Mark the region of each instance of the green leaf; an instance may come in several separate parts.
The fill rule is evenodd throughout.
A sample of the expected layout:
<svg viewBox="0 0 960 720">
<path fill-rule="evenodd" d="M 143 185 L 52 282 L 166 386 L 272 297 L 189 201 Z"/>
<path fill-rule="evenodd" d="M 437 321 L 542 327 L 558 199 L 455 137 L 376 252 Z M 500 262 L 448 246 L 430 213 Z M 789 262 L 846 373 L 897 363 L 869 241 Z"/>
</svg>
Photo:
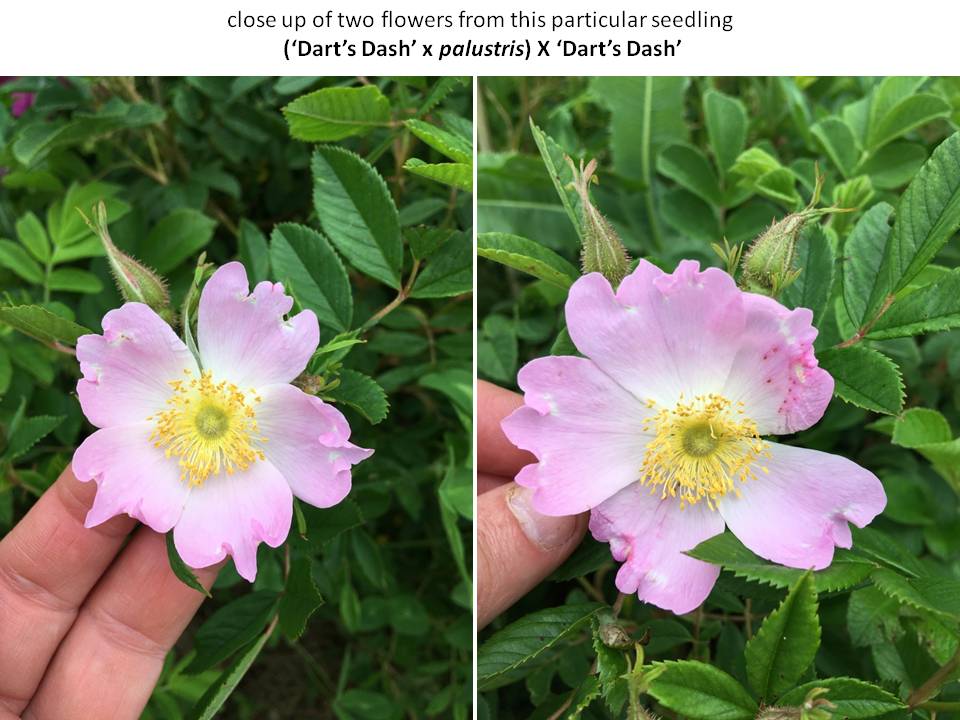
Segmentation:
<svg viewBox="0 0 960 720">
<path fill-rule="evenodd" d="M 680 233 L 705 244 L 715 242 L 722 237 L 722 232 L 715 212 L 707 203 L 683 188 L 673 187 L 664 192 L 660 199 L 660 211 L 664 219 L 669 225 Z"/>
<path fill-rule="evenodd" d="M 238 245 L 238 252 L 240 260 L 246 267 L 251 283 L 255 284 L 267 280 L 270 273 L 270 259 L 269 248 L 266 238 L 257 226 L 249 220 L 245 218 L 239 222 Z"/>
<path fill-rule="evenodd" d="M 898 601 L 885 595 L 873 586 L 855 590 L 850 594 L 847 612 L 847 629 L 852 643 L 856 648 L 891 642 L 902 632 L 899 619 L 899 611 L 900 605 Z"/>
<path fill-rule="evenodd" d="M 328 142 L 341 140 L 348 137 L 365 134 L 376 128 L 388 126 L 390 119 L 390 102 L 374 84 L 355 88 L 324 88 L 297 98 L 282 109 L 292 138 L 309 142 Z"/>
<path fill-rule="evenodd" d="M 2 459 L 8 462 L 12 462 L 25 454 L 38 442 L 51 432 L 64 421 L 65 416 L 48 416 L 44 415 L 24 418 L 17 424 L 7 441 L 7 446 L 2 455 Z"/>
<path fill-rule="evenodd" d="M 879 568 L 872 573 L 871 578 L 877 588 L 886 595 L 914 608 L 925 610 L 954 621 L 960 620 L 960 580 L 951 577 L 935 576 L 926 576 L 909 578 L 886 568 Z"/>
<path fill-rule="evenodd" d="M 442 504 L 455 511 L 461 517 L 468 520 L 473 520 L 473 502 L 474 496 L 472 468 L 468 465 L 461 465 L 456 462 L 451 450 L 449 454 L 450 460 L 443 478 L 438 488 L 438 494 Z"/>
<path fill-rule="evenodd" d="M 816 688 L 826 688 L 829 692 L 822 696 L 835 706 L 830 713 L 835 717 L 856 720 L 876 717 L 901 710 L 905 707 L 904 703 L 898 698 L 881 688 L 859 679 L 842 677 L 829 677 L 815 680 L 791 690 L 780 698 L 777 705 L 792 707 L 802 706 L 807 694 Z"/>
<path fill-rule="evenodd" d="M 44 281 L 44 275 L 42 267 L 34 260 L 23 246 L 10 240 L 0 239 L 0 267 L 4 267 L 27 282 L 36 285 L 42 285 Z"/>
<path fill-rule="evenodd" d="M 745 147 L 748 125 L 748 119 L 745 107 L 740 100 L 711 89 L 703 94 L 704 117 L 708 139 L 722 178 Z"/>
<path fill-rule="evenodd" d="M 885 146 L 859 165 L 858 171 L 869 176 L 874 187 L 881 189 L 893 189 L 898 188 L 908 183 L 920 169 L 927 158 L 927 149 L 921 144 L 903 141 L 896 141 Z"/>
<path fill-rule="evenodd" d="M 899 369 L 892 360 L 875 350 L 860 344 L 844 348 L 831 348 L 819 354 L 820 366 L 833 376 L 835 383 L 835 394 L 853 405 L 885 414 L 897 414 L 900 410 L 904 400 L 903 383 Z"/>
<path fill-rule="evenodd" d="M 51 241 L 55 247 L 53 261 L 57 263 L 80 257 L 89 257 L 91 251 L 85 247 L 88 240 L 93 239 L 97 247 L 102 250 L 102 245 L 87 225 L 80 213 L 90 216 L 94 206 L 102 200 L 106 209 L 106 223 L 112 224 L 127 214 L 131 208 L 129 204 L 115 197 L 121 190 L 120 186 L 101 182 L 94 182 L 84 185 L 72 184 L 63 199 L 51 205 L 47 212 L 47 228 Z M 80 250 L 73 245 L 84 244 Z"/>
<path fill-rule="evenodd" d="M 335 699 L 333 705 L 336 713 L 341 720 L 393 720 L 401 716 L 401 708 L 382 693 L 368 690 L 356 689 L 349 689 Z"/>
<path fill-rule="evenodd" d="M 213 685 L 212 684 L 193 708 L 188 716 L 189 720 L 212 720 L 243 678 L 269 638 L 270 634 L 265 632 L 253 643 L 234 659 Z"/>
<path fill-rule="evenodd" d="M 924 566 L 917 557 L 906 549 L 902 544 L 883 532 L 870 527 L 864 528 L 855 528 L 851 528 L 853 539 L 853 546 L 852 551 L 856 554 L 877 561 L 898 571 L 916 577 L 926 573 Z"/>
<path fill-rule="evenodd" d="M 277 594 L 273 591 L 264 590 L 248 593 L 218 608 L 198 629 L 193 641 L 196 654 L 185 671 L 194 674 L 205 671 L 226 660 L 236 652 L 250 643 L 262 632 L 275 613 L 278 600 Z"/>
<path fill-rule="evenodd" d="M 917 407 L 906 410 L 896 421 L 893 432 L 892 443 L 909 448 L 917 448 L 930 443 L 947 442 L 954 438 L 948 422 L 942 414 L 935 410 Z"/>
<path fill-rule="evenodd" d="M 323 236 L 313 229 L 295 223 L 281 223 L 274 228 L 270 241 L 270 260 L 276 279 L 290 283 L 291 289 L 303 307 L 313 310 L 321 324 L 343 332 L 351 326 L 353 314 L 353 299 L 348 275 L 340 259 Z"/>
<path fill-rule="evenodd" d="M 424 268 L 417 277 L 411 292 L 411 298 L 436 298 L 460 295 L 471 291 L 473 287 L 473 250 L 470 236 L 463 232 L 456 232 L 451 235 L 429 258 Z"/>
<path fill-rule="evenodd" d="M 568 288 L 579 276 L 578 270 L 562 256 L 532 240 L 512 234 L 495 232 L 477 234 L 477 252 L 480 256 L 519 270 L 564 289 Z"/>
<path fill-rule="evenodd" d="M 545 167 L 565 211 L 582 242 L 584 238 L 582 224 L 582 201 L 577 192 L 573 187 L 574 175 L 573 169 L 567 159 L 568 155 L 557 142 L 534 123 L 531 116 L 530 123 L 531 131 Z"/>
<path fill-rule="evenodd" d="M 12 151 L 17 160 L 24 165 L 30 166 L 45 158 L 55 149 L 72 145 L 77 145 L 120 129 L 143 127 L 162 122 L 165 116 L 163 109 L 153 104 L 142 102 L 131 104 L 114 97 L 106 103 L 95 113 L 76 112 L 70 121 L 31 124 L 22 131 L 12 145 Z"/>
<path fill-rule="evenodd" d="M 97 294 L 103 291 L 103 284 L 99 277 L 90 272 L 78 268 L 64 267 L 55 269 L 49 274 L 48 285 L 51 290 L 74 292 L 88 294 Z"/>
<path fill-rule="evenodd" d="M 725 532 L 703 541 L 686 554 L 706 562 L 722 566 L 739 577 L 781 588 L 791 587 L 799 581 L 805 571 L 772 563 L 757 556 L 743 545 L 731 532 Z M 812 573 L 816 592 L 831 592 L 853 587 L 867 578 L 877 564 L 854 557 L 837 556 L 828 568 Z"/>
<path fill-rule="evenodd" d="M 888 295 L 895 294 L 908 285 L 935 256 L 960 225 L 960 132 L 953 134 L 939 145 L 910 184 L 897 205 L 896 221 L 887 241 L 877 280 L 867 304 L 867 316 L 872 317 L 884 303 Z"/>
<path fill-rule="evenodd" d="M 801 271 L 799 277 L 785 289 L 781 296 L 781 302 L 789 308 L 804 307 L 813 310 L 813 326 L 819 327 L 820 320 L 827 305 L 833 284 L 835 259 L 833 248 L 821 225 L 813 224 L 806 227 L 801 233 L 800 239 L 796 247 L 795 267 Z"/>
<path fill-rule="evenodd" d="M 472 144 L 467 140 L 463 138 L 424 121 L 416 119 L 404 120 L 404 125 L 418 138 L 428 145 L 455 162 L 472 165 L 473 159 L 473 153 Z"/>
<path fill-rule="evenodd" d="M 866 140 L 866 149 L 872 153 L 884 145 L 921 126 L 935 119 L 949 115 L 951 107 L 942 97 L 929 93 L 917 93 L 904 98 L 870 126 Z"/>
<path fill-rule="evenodd" d="M 757 632 L 746 645 L 745 652 L 747 674 L 750 684 L 761 698 L 772 700 L 793 686 L 813 661 L 820 643 L 821 630 L 818 618 L 818 603 L 812 577 L 809 572 L 802 576 L 776 610 L 766 617 Z"/>
<path fill-rule="evenodd" d="M 510 673 L 585 626 L 595 614 L 606 606 L 599 603 L 587 603 L 546 609 L 531 613 L 509 625 L 496 633 L 479 648 L 476 662 L 479 690 L 488 690 L 510 680 Z"/>
<path fill-rule="evenodd" d="M 337 402 L 349 405 L 358 411 L 372 424 L 377 424 L 387 417 L 389 405 L 384 391 L 377 382 L 368 376 L 348 368 L 342 368 L 339 375 L 340 384 L 328 393 Z"/>
<path fill-rule="evenodd" d="M 515 378 L 518 359 L 518 344 L 514 323 L 501 315 L 491 314 L 484 319 L 482 326 L 482 333 L 477 339 L 477 365 L 479 370 L 492 379 L 510 384 Z"/>
<path fill-rule="evenodd" d="M 380 547 L 364 529 L 360 528 L 351 532 L 350 537 L 353 554 L 357 562 L 355 567 L 359 568 L 363 576 L 373 585 L 382 590 L 386 590 L 387 580 L 387 575 Z"/>
<path fill-rule="evenodd" d="M 684 119 L 684 98 L 689 82 L 689 78 L 659 76 L 655 77 L 598 77 L 591 80 L 590 87 L 591 94 L 610 111 L 610 149 L 612 153 L 614 170 L 621 176 L 638 180 L 643 179 L 643 170 L 650 167 L 661 149 L 674 142 L 685 142 L 688 138 L 687 124 Z"/>
<path fill-rule="evenodd" d="M 860 153 L 856 139 L 850 127 L 839 117 L 828 117 L 811 126 L 810 130 L 814 137 L 820 142 L 827 154 L 846 179 L 854 174 Z"/>
<path fill-rule="evenodd" d="M 651 682 L 649 691 L 662 705 L 691 720 L 753 720 L 758 710 L 757 705 L 744 688 L 732 677 L 716 667 L 697 661 L 671 661 L 655 665 L 665 670 Z"/>
<path fill-rule="evenodd" d="M 883 255 L 891 230 L 889 219 L 893 211 L 892 206 L 882 202 L 875 205 L 860 218 L 847 239 L 843 249 L 844 260 L 842 277 L 844 306 L 852 324 L 859 328 L 866 322 L 867 302 L 878 280 L 878 273 L 883 260 Z"/>
<path fill-rule="evenodd" d="M 403 251 L 397 209 L 383 179 L 371 165 L 355 154 L 339 147 L 319 147 L 313 156 L 312 165 L 314 181 L 314 204 L 325 234 L 348 261 L 359 270 L 396 289 L 400 289 L 400 273 L 403 257 Z"/>
<path fill-rule="evenodd" d="M 35 259 L 42 263 L 46 263 L 50 258 L 51 251 L 50 242 L 43 224 L 35 214 L 29 212 L 19 218 L 16 224 L 16 232 L 21 242 Z"/>
<path fill-rule="evenodd" d="M 911 293 L 905 297 L 897 299 L 887 312 L 883 314 L 865 337 L 878 340 L 910 336 L 930 332 L 936 332 L 960 327 L 960 269 L 954 269 L 936 281 Z"/>
<path fill-rule="evenodd" d="M 81 335 L 88 334 L 92 332 L 83 326 L 59 316 L 38 305 L 21 305 L 19 306 L 0 306 L 0 321 L 27 335 L 47 344 L 60 343 L 73 346 Z"/>
<path fill-rule="evenodd" d="M 358 505 L 352 499 L 348 498 L 330 508 L 318 508 L 305 504 L 301 507 L 308 526 L 308 540 L 314 549 L 320 550 L 329 542 L 347 531 L 364 523 L 364 517 Z"/>
<path fill-rule="evenodd" d="M 180 557 L 176 549 L 173 536 L 173 530 L 165 534 L 168 559 L 170 566 L 177 578 L 181 580 L 187 586 L 199 592 L 208 598 L 212 596 L 208 590 L 202 585 L 193 572 L 184 562 Z"/>
<path fill-rule="evenodd" d="M 168 273 L 204 248 L 212 239 L 216 222 L 199 211 L 189 208 L 180 208 L 172 212 L 159 221 L 147 236 L 142 252 L 142 261 L 162 275 Z"/>
<path fill-rule="evenodd" d="M 428 163 L 416 158 L 409 158 L 404 165 L 404 169 L 416 175 L 469 192 L 473 190 L 473 165 L 466 163 Z"/>
<path fill-rule="evenodd" d="M 704 153 L 697 147 L 679 143 L 668 146 L 661 151 L 657 159 L 657 170 L 662 174 L 714 206 L 723 206 L 723 199 L 717 174 Z"/>
<path fill-rule="evenodd" d="M 303 633 L 310 617 L 324 602 L 312 576 L 312 559 L 308 556 L 301 556 L 292 561 L 290 571 L 278 609 L 280 629 L 289 640 L 297 640 Z"/>
</svg>

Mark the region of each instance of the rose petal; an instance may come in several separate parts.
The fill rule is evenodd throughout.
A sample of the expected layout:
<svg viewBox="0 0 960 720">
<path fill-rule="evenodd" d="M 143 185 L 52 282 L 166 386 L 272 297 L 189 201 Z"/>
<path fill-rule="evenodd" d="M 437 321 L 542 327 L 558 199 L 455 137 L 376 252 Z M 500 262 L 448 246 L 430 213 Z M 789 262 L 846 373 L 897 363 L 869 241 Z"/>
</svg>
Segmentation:
<svg viewBox="0 0 960 720">
<path fill-rule="evenodd" d="M 812 312 L 805 308 L 790 310 L 768 297 L 744 293 L 744 305 L 747 311 L 746 325 L 738 343 L 740 347 L 723 394 L 731 400 L 744 402 L 746 414 L 757 424 L 760 434 L 785 434 L 809 428 L 821 418 L 832 397 L 834 384 L 832 377 L 818 366 L 812 347 L 818 331 L 812 326 Z"/>
<path fill-rule="evenodd" d="M 683 552 L 724 531 L 723 517 L 702 502 L 681 509 L 677 498 L 661 499 L 660 494 L 638 484 L 632 484 L 591 511 L 589 528 L 596 539 L 610 543 L 613 558 L 624 563 L 616 575 L 616 585 L 621 592 L 638 594 L 641 600 L 678 614 L 690 612 L 703 603 L 719 576 L 720 567 L 690 557 Z"/>
<path fill-rule="evenodd" d="M 272 384 L 290 382 L 304 370 L 319 341 L 319 330 L 317 318 L 312 311 L 306 310 L 287 320 L 283 317 L 292 307 L 293 300 L 285 294 L 281 283 L 260 282 L 250 294 L 246 271 L 240 262 L 231 262 L 219 268 L 204 287 L 199 304 L 198 319 L 198 345 L 204 370 L 210 371 L 216 380 L 228 380 L 243 388 L 257 388 Z"/>
<path fill-rule="evenodd" d="M 525 403 L 502 422 L 504 433 L 515 445 L 534 454 L 540 462 L 525 466 L 516 477 L 518 484 L 535 489 L 532 501 L 535 510 L 550 515 L 574 514 L 590 509 L 637 479 L 648 437 L 643 430 L 643 420 L 650 412 L 644 404 L 617 384 L 590 360 L 571 356 L 551 356 L 534 360 L 523 367 L 518 374 L 518 383 L 525 392 Z"/>
<path fill-rule="evenodd" d="M 289 534 L 292 515 L 292 494 L 289 486 L 279 471 L 269 462 L 257 461 L 246 470 L 230 475 L 221 473 L 207 478 L 202 485 L 193 488 L 180 520 L 173 531 L 176 550 L 187 565 L 196 568 L 208 567 L 231 554 L 239 574 L 250 582 L 255 580 L 257 569 L 256 553 L 260 541 L 277 548 Z"/>
<path fill-rule="evenodd" d="M 607 280 L 597 273 L 586 275 L 572 285 L 566 305 L 566 321 L 571 338 L 579 350 L 622 386 L 642 400 L 653 399 L 662 405 L 673 407 L 682 393 L 688 397 L 718 392 L 729 374 L 744 321 L 741 293 L 730 276 L 714 267 L 700 273 L 698 262 L 682 261 L 673 274 L 666 274 L 642 259 L 635 271 L 625 278 L 615 296 Z"/>
<path fill-rule="evenodd" d="M 166 458 L 162 449 L 155 448 L 149 437 L 153 427 L 151 423 L 115 426 L 99 430 L 84 440 L 73 455 L 72 470 L 79 481 L 96 481 L 98 487 L 94 502 L 86 517 L 85 527 L 94 527 L 119 514 L 128 514 L 160 533 L 168 532 L 178 521 L 190 493 L 189 486 L 180 480 L 180 470 L 175 458 Z"/>
<path fill-rule="evenodd" d="M 766 463 L 769 473 L 758 473 L 758 478 L 739 485 L 741 497 L 728 495 L 719 501 L 719 509 L 729 528 L 748 548 L 761 557 L 790 567 L 821 570 L 831 564 L 835 546 L 848 548 L 852 545 L 848 521 L 862 528 L 885 508 L 886 497 L 879 479 L 872 473 L 846 458 L 814 450 L 769 443 L 772 456 Z"/>
<path fill-rule="evenodd" d="M 102 320 L 103 335 L 84 335 L 78 339 L 76 351 L 83 376 L 76 387 L 85 417 L 95 426 L 102 427 L 142 422 L 162 408 L 172 392 L 169 381 L 184 379 L 185 371 L 196 373 L 197 366 L 190 352 L 170 327 L 149 306 L 139 303 L 129 303 L 108 312 Z"/>
<path fill-rule="evenodd" d="M 316 397 L 308 395 L 290 385 L 274 385 L 261 389 L 262 402 L 257 408 L 257 420 L 261 434 L 268 439 L 262 446 L 269 462 L 279 470 L 299 499 L 318 507 L 329 507 L 341 501 L 349 492 L 351 485 L 351 466 L 373 455 L 373 451 L 358 447 L 349 442 L 350 427 L 340 411 Z"/>
</svg>

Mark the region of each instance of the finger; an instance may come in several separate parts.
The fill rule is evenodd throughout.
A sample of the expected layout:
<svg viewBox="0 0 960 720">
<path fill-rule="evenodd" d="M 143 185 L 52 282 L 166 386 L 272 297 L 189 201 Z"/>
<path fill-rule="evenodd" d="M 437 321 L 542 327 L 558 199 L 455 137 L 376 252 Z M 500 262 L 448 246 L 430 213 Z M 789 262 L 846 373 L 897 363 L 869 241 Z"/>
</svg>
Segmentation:
<svg viewBox="0 0 960 720">
<path fill-rule="evenodd" d="M 586 530 L 588 514 L 558 517 L 544 516 L 532 509 L 529 503 L 530 491 L 510 483 L 479 496 L 477 511 L 477 597 L 478 629 L 482 627 L 534 587 L 562 563 L 578 545 Z"/>
<path fill-rule="evenodd" d="M 159 677 L 166 654 L 182 633 L 204 598 L 202 594 L 184 585 L 170 570 L 163 536 L 142 527 L 88 598 L 69 633 L 58 650 L 37 692 L 24 713 L 24 718 L 111 718 L 136 720 L 143 710 Z M 214 582 L 219 565 L 195 571 L 198 578 L 207 588 Z"/>
<path fill-rule="evenodd" d="M 523 403 L 522 396 L 484 381 L 478 381 L 477 390 L 477 414 L 478 420 L 477 435 L 478 469 L 482 472 L 503 476 L 512 479 L 524 465 L 536 462 L 536 458 L 531 454 L 516 447 L 504 435 L 500 425 L 501 421 Z"/>
<path fill-rule="evenodd" d="M 118 552 L 136 521 L 126 516 L 115 518 L 92 529 L 85 528 L 83 522 L 96 494 L 96 484 L 78 482 L 68 467 L 0 544 L 0 706 L 19 715 L 38 686 L 50 660 L 75 619 L 80 605 Z"/>
<path fill-rule="evenodd" d="M 496 475 L 489 474 L 481 472 L 477 474 L 477 494 L 481 495 L 489 491 L 510 483 L 511 479 Z"/>
</svg>

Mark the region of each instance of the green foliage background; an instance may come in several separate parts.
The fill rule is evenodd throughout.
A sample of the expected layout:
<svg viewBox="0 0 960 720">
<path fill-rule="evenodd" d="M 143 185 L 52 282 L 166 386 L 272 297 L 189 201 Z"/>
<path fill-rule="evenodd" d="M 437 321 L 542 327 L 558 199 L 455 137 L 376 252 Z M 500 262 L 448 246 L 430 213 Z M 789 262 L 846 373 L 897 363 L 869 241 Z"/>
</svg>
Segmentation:
<svg viewBox="0 0 960 720">
<path fill-rule="evenodd" d="M 633 257 L 646 257 L 670 271 L 682 257 L 724 267 L 711 243 L 748 243 L 771 224 L 808 204 L 818 170 L 826 176 L 822 203 L 855 210 L 818 219 L 805 229 L 796 250 L 800 277 L 779 298 L 787 305 L 812 307 L 819 330 L 818 358 L 837 380 L 837 395 L 820 424 L 785 441 L 841 454 L 877 472 L 888 493 L 888 508 L 868 529 L 854 533 L 854 549 L 839 552 L 831 569 L 810 575 L 763 562 L 728 533 L 701 544 L 692 554 L 724 568 L 716 588 L 701 609 L 680 618 L 616 593 L 608 547 L 589 538 L 561 569 L 482 633 L 478 664 L 481 718 L 631 717 L 726 718 L 960 718 L 958 630 L 960 623 L 960 481 L 957 471 L 960 387 L 960 255 L 955 239 L 960 217 L 960 82 L 949 78 L 482 78 L 478 95 L 478 242 L 479 370 L 481 377 L 515 389 L 516 368 L 535 356 L 575 353 L 563 328 L 562 304 L 578 269 L 582 213 L 565 157 L 600 161 L 592 200 L 613 224 Z"/>
<path fill-rule="evenodd" d="M 10 529 L 62 470 L 89 429 L 74 396 L 79 367 L 68 351 L 83 326 L 99 332 L 103 312 L 121 304 L 99 242 L 76 213 L 105 200 L 112 236 L 119 247 L 153 267 L 169 280 L 175 310 L 183 302 L 201 252 L 216 265 L 239 257 L 253 280 L 277 279 L 321 319 L 321 346 L 309 369 L 320 394 L 341 407 L 352 424 L 356 444 L 377 449 L 373 458 L 354 469 L 354 488 L 346 502 L 323 512 L 301 504 L 291 539 L 277 551 L 262 547 L 257 581 L 252 589 L 229 566 L 168 661 L 145 718 L 212 717 L 220 706 L 228 717 L 379 718 L 466 717 L 470 703 L 472 635 L 470 609 L 471 430 L 472 140 L 471 84 L 462 78 L 352 78 L 25 78 L 4 86 L 0 98 L 0 439 L 0 535 Z M 8 111 L 11 91 L 36 92 L 35 106 L 17 120 Z M 233 695 L 209 689 L 253 660 Z"/>
</svg>

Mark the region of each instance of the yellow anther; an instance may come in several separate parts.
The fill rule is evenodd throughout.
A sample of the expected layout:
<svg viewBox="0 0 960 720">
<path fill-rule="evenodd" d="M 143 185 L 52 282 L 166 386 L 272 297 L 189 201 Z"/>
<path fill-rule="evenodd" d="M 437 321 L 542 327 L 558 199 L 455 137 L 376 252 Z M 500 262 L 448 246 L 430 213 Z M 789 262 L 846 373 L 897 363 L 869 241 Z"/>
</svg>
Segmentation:
<svg viewBox="0 0 960 720">
<path fill-rule="evenodd" d="M 210 475 L 217 475 L 222 471 L 229 475 L 239 470 L 245 470 L 255 461 L 265 457 L 257 445 L 267 439 L 260 436 L 254 411 L 248 402 L 247 396 L 234 385 L 224 381 L 214 383 L 209 372 L 203 372 L 199 378 L 193 377 L 186 383 L 180 379 L 169 382 L 174 392 L 167 401 L 167 409 L 148 418 L 156 423 L 150 438 L 156 447 L 164 449 L 166 457 L 178 457 L 182 480 L 192 485 L 201 485 Z"/>
<path fill-rule="evenodd" d="M 735 482 L 755 479 L 754 463 L 761 457 L 769 457 L 769 452 L 759 436 L 756 424 L 743 414 L 742 403 L 733 403 L 719 394 L 696 396 L 692 401 L 685 401 L 682 395 L 674 408 L 661 408 L 644 422 L 644 429 L 655 435 L 647 447 L 641 470 L 641 483 L 650 486 L 653 493 L 659 488 L 662 498 L 679 497 L 682 507 L 705 499 L 711 509 L 715 509 L 717 500 L 732 491 L 739 496 Z M 768 468 L 759 466 L 766 473 Z"/>
</svg>

